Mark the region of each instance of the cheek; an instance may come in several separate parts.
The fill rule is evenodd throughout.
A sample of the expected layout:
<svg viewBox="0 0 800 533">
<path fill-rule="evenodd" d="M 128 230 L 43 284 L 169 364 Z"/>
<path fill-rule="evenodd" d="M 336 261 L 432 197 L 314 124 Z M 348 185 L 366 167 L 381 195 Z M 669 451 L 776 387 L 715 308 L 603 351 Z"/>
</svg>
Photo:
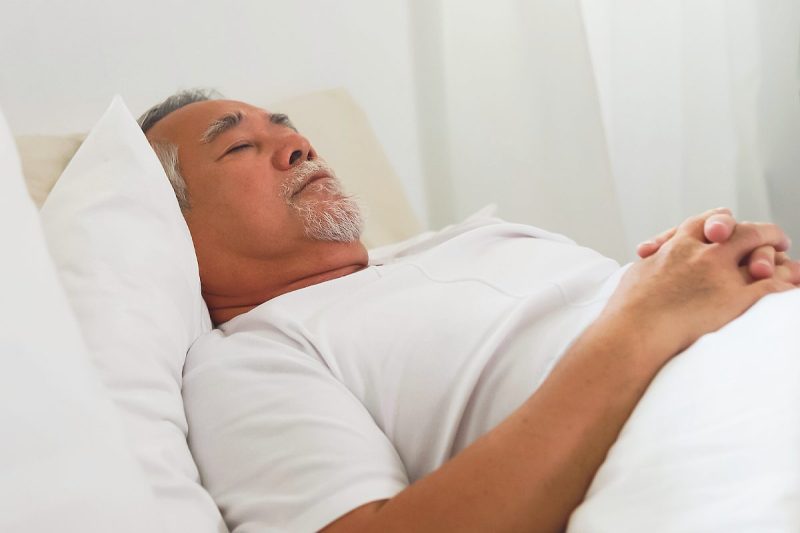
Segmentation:
<svg viewBox="0 0 800 533">
<path fill-rule="evenodd" d="M 279 180 L 259 179 L 248 179 L 232 173 L 202 191 L 203 198 L 198 200 L 196 210 L 193 203 L 191 218 L 195 226 L 201 227 L 205 242 L 218 246 L 223 246 L 242 252 L 248 251 L 254 246 L 274 239 L 278 235 L 294 234 L 295 230 L 294 212 L 283 198 Z"/>
<path fill-rule="evenodd" d="M 281 182 L 279 178 L 266 172 L 254 172 L 253 167 L 258 168 L 258 165 L 240 163 L 228 165 L 209 174 L 199 183 L 198 192 L 202 197 L 197 202 L 221 215 L 235 218 L 239 214 L 263 211 L 275 211 L 282 204 L 281 191 Z"/>
<path fill-rule="evenodd" d="M 258 172 L 253 170 L 261 165 L 240 163 L 242 164 L 231 164 L 216 172 L 216 179 L 209 180 L 209 185 L 214 188 L 216 193 L 223 198 L 232 199 L 238 202 L 244 201 L 243 197 L 255 201 L 270 201 L 280 194 L 280 178 L 267 172 Z"/>
</svg>

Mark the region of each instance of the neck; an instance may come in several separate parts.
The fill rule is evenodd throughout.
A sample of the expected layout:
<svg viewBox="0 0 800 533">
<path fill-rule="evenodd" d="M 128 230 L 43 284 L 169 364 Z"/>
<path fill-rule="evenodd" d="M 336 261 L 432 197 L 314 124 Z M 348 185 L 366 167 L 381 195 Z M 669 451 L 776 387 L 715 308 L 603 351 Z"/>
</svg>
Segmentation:
<svg viewBox="0 0 800 533">
<path fill-rule="evenodd" d="M 281 295 L 300 289 L 342 277 L 359 271 L 367 266 L 368 260 L 366 249 L 360 242 L 344 244 L 340 243 L 315 257 L 307 257 L 300 261 L 257 261 L 239 260 L 234 264 L 228 264 L 224 270 L 227 274 L 223 276 L 211 276 L 201 270 L 203 297 L 209 309 L 212 321 L 216 326 L 251 310 L 265 302 Z M 208 279 L 215 279 L 213 283 Z"/>
</svg>

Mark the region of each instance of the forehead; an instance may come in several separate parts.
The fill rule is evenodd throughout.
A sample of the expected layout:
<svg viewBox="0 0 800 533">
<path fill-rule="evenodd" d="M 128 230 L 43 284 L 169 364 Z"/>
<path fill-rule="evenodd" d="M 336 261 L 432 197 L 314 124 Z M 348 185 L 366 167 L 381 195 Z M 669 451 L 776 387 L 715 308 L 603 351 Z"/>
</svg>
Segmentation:
<svg viewBox="0 0 800 533">
<path fill-rule="evenodd" d="M 255 116 L 263 116 L 267 114 L 266 110 L 242 102 L 231 100 L 209 100 L 189 104 L 169 114 L 156 123 L 147 133 L 147 138 L 151 141 L 169 142 L 181 145 L 187 142 L 197 142 L 210 124 L 222 116 L 231 113 L 240 112 L 248 117 Z"/>
</svg>

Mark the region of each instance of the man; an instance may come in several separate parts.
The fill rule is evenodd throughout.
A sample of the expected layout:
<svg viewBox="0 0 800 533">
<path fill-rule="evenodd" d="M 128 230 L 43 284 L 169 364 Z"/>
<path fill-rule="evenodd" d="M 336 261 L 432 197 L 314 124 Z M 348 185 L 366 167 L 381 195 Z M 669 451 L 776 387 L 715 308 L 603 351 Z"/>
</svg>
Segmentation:
<svg viewBox="0 0 800 533">
<path fill-rule="evenodd" d="M 206 484 L 232 527 L 287 530 L 362 531 L 560 531 L 582 498 L 610 446 L 653 377 L 665 363 L 704 334 L 725 325 L 766 294 L 791 289 L 800 281 L 800 266 L 787 258 L 788 239 L 779 228 L 768 224 L 735 224 L 728 211 L 718 210 L 694 217 L 639 248 L 644 259 L 625 269 L 598 254 L 540 230 L 480 217 L 446 230 L 431 238 L 370 257 L 359 240 L 359 211 L 311 145 L 286 118 L 240 102 L 209 99 L 198 93 L 182 93 L 153 108 L 139 120 L 173 182 L 196 248 L 204 297 L 218 330 L 198 342 L 188 357 L 184 385 L 192 448 Z"/>
</svg>

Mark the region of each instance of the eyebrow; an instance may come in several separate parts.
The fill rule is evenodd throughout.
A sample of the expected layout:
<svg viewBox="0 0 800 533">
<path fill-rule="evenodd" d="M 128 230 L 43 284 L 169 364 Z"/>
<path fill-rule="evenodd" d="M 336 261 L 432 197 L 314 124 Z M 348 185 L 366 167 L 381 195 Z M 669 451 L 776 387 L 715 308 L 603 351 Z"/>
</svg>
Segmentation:
<svg viewBox="0 0 800 533">
<path fill-rule="evenodd" d="M 201 137 L 201 142 L 207 144 L 212 142 L 222 134 L 239 125 L 244 118 L 244 114 L 240 111 L 235 111 L 224 115 L 211 122 Z M 269 114 L 268 121 L 270 123 L 287 127 L 297 132 L 297 130 L 287 115 L 280 113 Z"/>
<path fill-rule="evenodd" d="M 269 116 L 269 122 L 278 125 L 284 126 L 289 128 L 297 132 L 297 129 L 286 114 L 280 113 L 274 113 Z"/>
<path fill-rule="evenodd" d="M 218 136 L 240 124 L 245 115 L 240 111 L 236 111 L 224 115 L 211 122 L 203 134 L 200 139 L 202 143 L 212 143 Z"/>
</svg>

